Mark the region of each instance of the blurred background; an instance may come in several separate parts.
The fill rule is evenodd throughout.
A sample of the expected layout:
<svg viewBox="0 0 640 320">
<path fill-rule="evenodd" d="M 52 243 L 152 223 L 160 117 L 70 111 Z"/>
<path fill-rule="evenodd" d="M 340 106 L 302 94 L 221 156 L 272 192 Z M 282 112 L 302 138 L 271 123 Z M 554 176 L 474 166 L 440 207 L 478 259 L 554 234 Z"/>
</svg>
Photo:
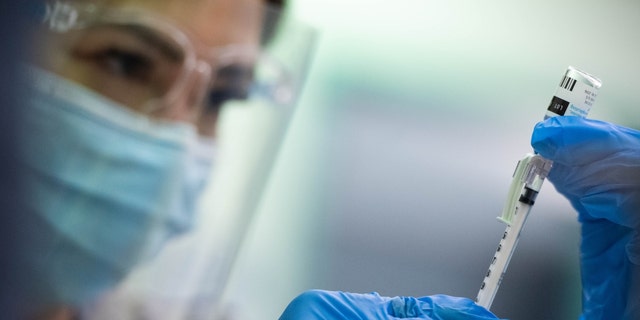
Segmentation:
<svg viewBox="0 0 640 320">
<path fill-rule="evenodd" d="M 593 1 L 419 0 L 291 0 L 290 14 L 314 26 L 319 32 L 314 59 L 309 70 L 306 86 L 286 135 L 225 292 L 227 310 L 241 319 L 276 319 L 295 296 L 311 288 L 357 292 L 376 291 L 386 296 L 446 294 L 474 299 L 505 226 L 494 218 L 500 214 L 515 165 L 530 149 L 529 141 L 532 129 L 542 116 L 567 66 L 572 65 L 600 77 L 604 83 L 590 117 L 640 129 L 639 61 L 640 3 L 632 0 Z M 531 214 L 492 309 L 499 317 L 515 319 L 577 319 L 580 312 L 580 285 L 578 261 L 579 227 L 572 207 L 546 183 Z M 12 165 L 16 138 L 8 133 L 2 137 L 2 204 L 7 221 L 15 218 L 20 210 L 15 203 L 17 171 Z M 13 105 L 17 105 L 12 86 L 15 64 L 4 64 L 2 70 L 4 113 L 1 127 L 11 134 Z M 7 25 L 0 34 L 7 45 L 0 53 L 4 59 L 14 59 L 22 42 L 13 20 L 1 19 Z M 7 223 L 0 233 L 0 266 L 10 265 L 11 239 L 20 230 Z M 15 17 L 17 9 L 8 2 L 0 13 Z M 3 282 L 11 277 L 2 272 Z"/>
<path fill-rule="evenodd" d="M 233 272 L 226 299 L 241 319 L 275 319 L 296 295 L 310 288 L 418 296 L 440 293 L 474 298 L 505 226 L 494 219 L 501 211 L 515 165 L 531 148 L 529 142 L 533 126 L 542 116 L 567 66 L 572 65 L 600 77 L 604 83 L 590 117 L 640 129 L 639 61 L 640 2 L 628 0 L 603 1 L 397 0 L 292 0 L 291 14 L 313 25 L 320 33 L 307 84 L 258 211 Z M 579 227 L 573 210 L 549 183 L 544 185 L 492 309 L 499 317 L 517 319 L 577 319 L 580 311 L 580 286 L 578 260 Z"/>
</svg>

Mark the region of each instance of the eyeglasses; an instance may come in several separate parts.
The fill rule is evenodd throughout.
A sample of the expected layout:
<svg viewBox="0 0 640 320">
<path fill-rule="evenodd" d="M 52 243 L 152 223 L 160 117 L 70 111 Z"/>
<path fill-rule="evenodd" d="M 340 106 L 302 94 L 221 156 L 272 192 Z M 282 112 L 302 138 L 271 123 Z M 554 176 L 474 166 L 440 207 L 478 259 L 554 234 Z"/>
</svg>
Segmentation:
<svg viewBox="0 0 640 320">
<path fill-rule="evenodd" d="M 279 20 L 279 12 L 266 6 L 247 16 L 258 20 L 233 25 L 248 25 L 246 33 L 252 41 L 208 47 L 197 41 L 193 36 L 164 17 L 138 8 L 114 8 L 75 1 L 47 1 L 43 22 L 53 40 L 53 49 L 46 52 L 44 59 L 54 71 L 58 71 L 105 96 L 137 111 L 155 117 L 192 121 L 204 113 L 217 111 L 223 103 L 229 100 L 245 99 L 250 95 L 256 94 L 279 105 L 289 105 L 295 97 L 296 86 L 294 77 L 282 62 L 266 53 L 261 45 L 260 35 L 274 33 L 267 28 L 275 28 L 278 24 L 271 22 Z"/>
</svg>

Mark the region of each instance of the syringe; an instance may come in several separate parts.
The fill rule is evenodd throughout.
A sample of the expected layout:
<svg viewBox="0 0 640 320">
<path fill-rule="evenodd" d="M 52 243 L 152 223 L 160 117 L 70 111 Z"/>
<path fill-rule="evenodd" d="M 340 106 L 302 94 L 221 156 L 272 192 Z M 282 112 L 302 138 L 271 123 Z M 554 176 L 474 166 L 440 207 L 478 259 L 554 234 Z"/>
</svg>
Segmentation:
<svg viewBox="0 0 640 320">
<path fill-rule="evenodd" d="M 487 309 L 490 308 L 502 280 L 519 239 L 523 227 L 543 183 L 552 166 L 552 162 L 536 154 L 527 154 L 517 165 L 502 214 L 498 220 L 508 224 L 494 255 L 477 296 L 476 302 Z M 597 92 L 601 85 L 601 80 L 570 66 L 566 71 L 546 112 L 544 119 L 557 116 L 573 116 L 586 117 L 597 97 Z"/>
</svg>

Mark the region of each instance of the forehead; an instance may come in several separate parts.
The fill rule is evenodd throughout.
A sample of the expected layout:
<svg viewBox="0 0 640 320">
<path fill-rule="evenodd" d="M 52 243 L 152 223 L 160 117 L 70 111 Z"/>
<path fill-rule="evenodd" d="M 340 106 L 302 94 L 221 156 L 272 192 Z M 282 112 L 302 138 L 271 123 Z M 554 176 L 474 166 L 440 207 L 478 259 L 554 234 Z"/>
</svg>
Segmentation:
<svg viewBox="0 0 640 320">
<path fill-rule="evenodd" d="M 186 31 L 202 44 L 208 46 L 222 46 L 230 44 L 247 43 L 253 44 L 259 41 L 260 30 L 263 16 L 263 2 L 259 0 L 105 0 L 103 3 L 110 7 L 140 9 L 146 10 L 166 19 Z"/>
</svg>

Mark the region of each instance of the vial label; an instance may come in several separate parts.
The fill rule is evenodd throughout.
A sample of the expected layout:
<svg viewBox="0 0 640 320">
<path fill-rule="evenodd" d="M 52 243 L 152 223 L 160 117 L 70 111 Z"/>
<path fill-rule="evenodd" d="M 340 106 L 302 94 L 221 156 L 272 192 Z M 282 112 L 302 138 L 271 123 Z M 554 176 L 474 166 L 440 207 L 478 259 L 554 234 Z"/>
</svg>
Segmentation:
<svg viewBox="0 0 640 320">
<path fill-rule="evenodd" d="M 549 106 L 545 115 L 545 119 L 557 116 L 573 116 L 586 117 L 588 114 L 597 96 L 597 89 L 583 82 L 568 76 L 565 76 L 562 80 Z"/>
</svg>

